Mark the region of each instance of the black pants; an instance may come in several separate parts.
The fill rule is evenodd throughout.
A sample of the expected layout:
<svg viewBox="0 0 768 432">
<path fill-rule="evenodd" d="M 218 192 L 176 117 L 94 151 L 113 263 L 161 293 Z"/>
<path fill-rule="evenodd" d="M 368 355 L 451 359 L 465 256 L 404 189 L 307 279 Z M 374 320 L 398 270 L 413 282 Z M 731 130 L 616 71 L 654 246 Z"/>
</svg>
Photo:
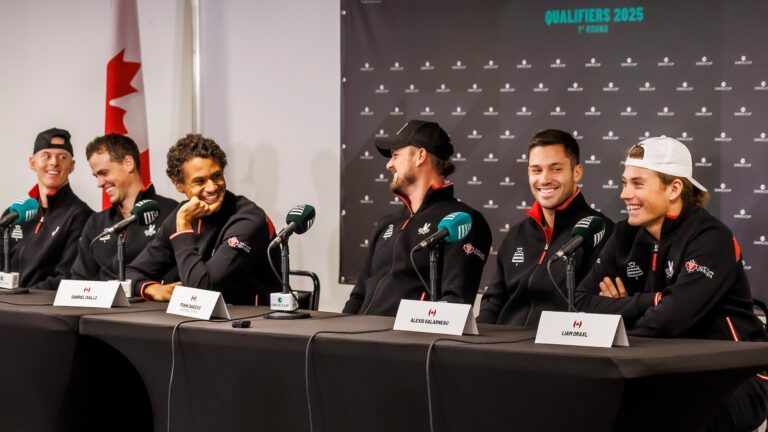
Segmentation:
<svg viewBox="0 0 768 432">
<path fill-rule="evenodd" d="M 768 416 L 768 381 L 754 376 L 739 387 L 729 396 L 717 416 L 709 426 L 708 431 L 729 432 L 750 432 L 757 429 Z"/>
</svg>

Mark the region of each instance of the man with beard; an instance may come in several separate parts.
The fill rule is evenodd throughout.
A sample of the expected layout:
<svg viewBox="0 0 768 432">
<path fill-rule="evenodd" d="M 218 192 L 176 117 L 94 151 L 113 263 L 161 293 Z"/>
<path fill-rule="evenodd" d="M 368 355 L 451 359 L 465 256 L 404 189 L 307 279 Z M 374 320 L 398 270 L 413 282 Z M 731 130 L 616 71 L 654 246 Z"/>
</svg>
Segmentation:
<svg viewBox="0 0 768 432">
<path fill-rule="evenodd" d="M 276 235 L 271 221 L 262 209 L 245 197 L 236 195 L 227 190 L 224 172 L 227 162 L 226 154 L 214 141 L 197 134 L 188 134 L 169 149 L 167 156 L 167 173 L 177 190 L 187 196 L 188 201 L 183 202 L 166 218 L 155 237 L 128 267 L 126 273 L 133 285 L 134 293 L 150 300 L 169 301 L 174 289 L 178 285 L 221 292 L 226 303 L 269 305 L 270 293 L 280 291 L 280 282 L 268 265 L 267 246 Z M 179 280 L 162 280 L 163 276 L 176 265 L 178 271 Z"/>
<path fill-rule="evenodd" d="M 550 278 L 545 268 L 550 257 L 558 251 L 571 237 L 571 232 L 575 224 L 585 217 L 600 217 L 606 221 L 605 236 L 610 236 L 614 225 L 604 214 L 591 209 L 577 185 L 583 174 L 583 168 L 579 161 L 579 149 L 577 141 L 567 132 L 551 129 L 540 132 L 533 137 L 528 150 L 528 176 L 530 188 L 535 200 L 525 219 L 511 228 L 504 241 L 497 256 L 497 268 L 493 282 L 482 298 L 478 322 L 530 327 L 537 327 L 542 311 L 567 311 L 567 297 L 563 291 L 566 286 L 565 266 L 560 262 L 551 263 L 551 270 L 557 287 Z M 584 247 L 575 251 L 576 283 L 585 277 L 592 267 L 605 240 L 593 248 Z"/>
<path fill-rule="evenodd" d="M 441 279 L 440 300 L 458 303 L 473 303 L 491 244 L 490 228 L 480 213 L 453 197 L 453 184 L 445 180 L 455 169 L 449 158 L 454 149 L 447 133 L 436 123 L 411 119 L 394 137 L 377 139 L 376 146 L 379 152 L 389 159 L 386 168 L 394 175 L 390 188 L 405 205 L 398 213 L 381 218 L 370 242 L 369 252 L 349 299 L 343 309 L 343 313 L 395 316 L 401 299 L 419 300 L 428 297 L 428 289 L 419 277 L 428 278 L 429 272 L 428 252 L 416 252 L 413 257 L 417 269 L 413 268 L 409 257 L 414 246 L 436 232 L 438 224 L 447 215 L 454 212 L 466 212 L 472 217 L 472 229 L 462 241 L 442 245 L 442 262 L 437 266 Z"/>
<path fill-rule="evenodd" d="M 97 184 L 107 195 L 111 204 L 110 208 L 94 214 L 88 220 L 79 241 L 77 258 L 72 269 L 73 279 L 96 280 L 114 280 L 118 279 L 116 235 L 107 235 L 94 242 L 94 238 L 106 229 L 131 216 L 131 211 L 136 203 L 143 200 L 155 200 L 159 205 L 160 211 L 155 223 L 145 227 L 135 223 L 126 229 L 125 264 L 130 263 L 146 246 L 156 233 L 156 229 L 177 205 L 176 201 L 156 194 L 153 184 L 145 187 L 140 174 L 140 155 L 137 144 L 129 137 L 118 134 L 109 134 L 95 139 L 86 146 L 86 156 Z"/>
<path fill-rule="evenodd" d="M 57 290 L 60 280 L 69 278 L 71 274 L 71 267 L 77 256 L 77 242 L 86 221 L 93 212 L 85 203 L 76 196 L 69 184 L 69 175 L 76 169 L 70 133 L 64 129 L 52 128 L 38 134 L 34 144 L 33 154 L 29 159 L 29 168 L 36 173 L 37 183 L 29 192 L 29 197 L 36 199 L 39 204 L 39 210 L 35 218 L 31 221 L 15 225 L 11 229 L 11 241 L 10 262 L 11 270 L 20 273 L 19 286 L 26 288 Z M 0 260 L 4 259 L 0 247 Z"/>
</svg>

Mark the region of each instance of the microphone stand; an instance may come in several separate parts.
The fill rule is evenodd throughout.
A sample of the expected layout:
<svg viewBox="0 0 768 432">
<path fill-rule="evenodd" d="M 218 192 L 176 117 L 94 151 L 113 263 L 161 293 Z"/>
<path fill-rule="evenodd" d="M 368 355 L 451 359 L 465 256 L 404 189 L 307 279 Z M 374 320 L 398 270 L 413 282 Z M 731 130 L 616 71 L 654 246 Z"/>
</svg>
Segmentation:
<svg viewBox="0 0 768 432">
<path fill-rule="evenodd" d="M 10 233 L 9 235 L 10 226 L 3 227 L 3 273 L 5 273 L 4 277 L 9 277 L 13 278 L 10 272 Z M 4 288 L 0 289 L 0 295 L 5 294 L 22 294 L 30 292 L 27 288 L 21 288 L 17 287 L 15 288 Z"/>
<path fill-rule="evenodd" d="M 438 270 L 439 252 L 438 245 L 441 243 L 437 242 L 429 247 L 429 273 L 430 271 L 429 280 L 431 301 L 436 302 L 441 297 L 439 292 L 440 288 Z"/>
<path fill-rule="evenodd" d="M 568 312 L 576 312 L 575 303 L 575 260 L 574 253 L 572 253 L 567 255 L 566 262 L 566 286 L 568 301 Z"/>
<path fill-rule="evenodd" d="M 118 234 L 116 241 L 117 247 L 117 256 L 118 276 L 118 280 L 122 282 L 126 281 L 125 276 L 125 243 L 126 233 L 127 232 L 123 231 Z"/>
<path fill-rule="evenodd" d="M 288 243 L 287 241 L 280 242 L 281 256 L 282 293 L 296 297 L 290 286 L 289 275 L 290 277 L 290 255 Z M 282 311 L 276 311 L 264 316 L 264 318 L 273 319 L 289 320 L 296 319 L 305 319 L 310 317 L 310 312 Z"/>
</svg>

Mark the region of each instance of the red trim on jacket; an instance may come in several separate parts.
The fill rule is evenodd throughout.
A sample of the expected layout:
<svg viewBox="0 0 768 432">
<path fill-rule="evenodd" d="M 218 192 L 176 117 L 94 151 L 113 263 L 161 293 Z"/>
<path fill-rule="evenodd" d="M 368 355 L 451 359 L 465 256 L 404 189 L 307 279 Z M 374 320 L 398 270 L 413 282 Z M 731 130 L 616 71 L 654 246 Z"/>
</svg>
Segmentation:
<svg viewBox="0 0 768 432">
<path fill-rule="evenodd" d="M 732 335 L 733 339 L 738 342 L 740 340 L 736 331 L 729 316 L 726 316 L 725 319 L 728 325 Z"/>
<path fill-rule="evenodd" d="M 735 261 L 736 259 L 737 263 L 741 256 L 741 249 L 739 244 L 735 236 L 733 236 L 733 240 L 735 251 Z"/>
<path fill-rule="evenodd" d="M 269 236 L 270 240 L 275 235 L 275 231 L 276 231 L 274 226 L 273 223 L 269 217 L 265 215 L 268 226 Z"/>
<path fill-rule="evenodd" d="M 658 305 L 662 297 L 662 293 L 660 292 L 656 292 L 654 296 L 654 300 L 653 305 L 656 306 Z"/>
<path fill-rule="evenodd" d="M 190 229 L 191 230 L 187 230 L 179 231 L 171 235 L 169 238 L 171 240 L 178 236 L 182 234 L 193 233 L 194 233 L 194 231 Z"/>
</svg>

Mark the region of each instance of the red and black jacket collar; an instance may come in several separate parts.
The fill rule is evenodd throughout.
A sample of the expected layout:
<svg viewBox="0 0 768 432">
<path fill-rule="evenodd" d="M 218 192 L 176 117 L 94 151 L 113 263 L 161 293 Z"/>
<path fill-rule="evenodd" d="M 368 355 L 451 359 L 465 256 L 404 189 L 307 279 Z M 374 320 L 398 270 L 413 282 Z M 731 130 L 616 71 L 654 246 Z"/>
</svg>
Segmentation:
<svg viewBox="0 0 768 432">
<path fill-rule="evenodd" d="M 57 189 L 52 189 L 48 191 L 47 198 L 48 208 L 45 210 L 50 211 L 56 207 L 57 203 L 66 202 L 68 198 L 72 197 L 74 194 L 71 189 L 69 181 Z M 35 184 L 28 192 L 29 197 L 40 200 L 40 193 L 39 184 Z"/>
<path fill-rule="evenodd" d="M 577 188 L 573 195 L 560 205 L 555 211 L 554 227 L 549 227 L 550 229 L 558 231 L 571 229 L 578 221 L 580 215 L 583 215 L 583 210 L 589 207 L 580 190 Z M 525 214 L 532 219 L 544 230 L 544 217 L 542 208 L 538 201 L 534 201 L 533 205 Z"/>
<path fill-rule="evenodd" d="M 447 182 L 439 186 L 434 184 L 429 187 L 426 193 L 422 204 L 418 210 L 420 212 L 428 208 L 433 204 L 448 199 L 452 199 L 454 196 L 454 187 L 453 183 Z M 398 194 L 395 194 L 405 205 L 411 215 L 414 214 L 409 198 Z"/>
</svg>

